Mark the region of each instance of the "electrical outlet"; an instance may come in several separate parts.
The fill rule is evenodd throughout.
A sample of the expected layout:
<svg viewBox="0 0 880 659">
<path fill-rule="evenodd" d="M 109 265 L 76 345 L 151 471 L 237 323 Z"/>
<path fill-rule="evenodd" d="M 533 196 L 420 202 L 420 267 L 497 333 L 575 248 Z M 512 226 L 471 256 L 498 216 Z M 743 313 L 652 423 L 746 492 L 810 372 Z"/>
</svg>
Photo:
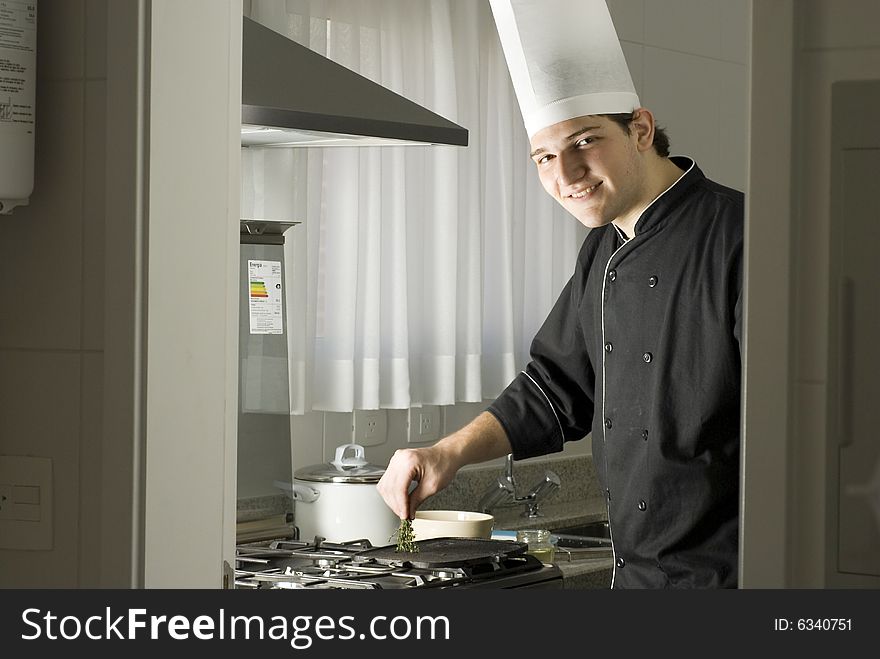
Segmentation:
<svg viewBox="0 0 880 659">
<path fill-rule="evenodd" d="M 439 439 L 441 435 L 441 411 L 439 406 L 431 405 L 426 405 L 419 407 L 409 409 L 408 443 L 426 443 L 435 441 Z"/>
<path fill-rule="evenodd" d="M 352 442 L 364 446 L 373 446 L 385 443 L 387 436 L 387 415 L 385 410 L 356 410 L 353 414 L 352 437 Z"/>
</svg>

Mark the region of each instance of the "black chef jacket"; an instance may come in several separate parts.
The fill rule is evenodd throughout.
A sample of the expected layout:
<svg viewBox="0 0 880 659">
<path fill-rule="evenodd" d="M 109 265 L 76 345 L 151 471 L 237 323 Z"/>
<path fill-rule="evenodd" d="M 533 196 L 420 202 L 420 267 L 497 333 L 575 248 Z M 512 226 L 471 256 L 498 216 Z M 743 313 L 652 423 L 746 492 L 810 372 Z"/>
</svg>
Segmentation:
<svg viewBox="0 0 880 659">
<path fill-rule="evenodd" d="M 531 361 L 488 409 L 505 428 L 516 460 L 561 450 L 564 441 L 580 439 L 592 430 L 593 459 L 607 502 L 614 554 L 613 587 L 737 587 L 737 575 L 743 241 L 743 194 L 708 180 L 691 159 L 672 158 L 686 173 L 643 212 L 629 241 L 613 224 L 589 231 L 579 254 L 575 271 L 531 345 Z"/>
</svg>

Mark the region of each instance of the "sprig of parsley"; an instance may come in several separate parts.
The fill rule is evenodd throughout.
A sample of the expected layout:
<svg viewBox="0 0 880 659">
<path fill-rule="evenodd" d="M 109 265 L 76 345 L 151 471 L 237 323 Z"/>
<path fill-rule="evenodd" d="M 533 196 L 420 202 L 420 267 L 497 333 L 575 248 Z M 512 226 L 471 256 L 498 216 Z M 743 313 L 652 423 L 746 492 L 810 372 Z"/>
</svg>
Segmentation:
<svg viewBox="0 0 880 659">
<path fill-rule="evenodd" d="M 420 551 L 415 541 L 415 535 L 412 526 L 411 520 L 407 519 L 401 519 L 400 524 L 396 532 L 389 538 L 396 541 L 396 552 L 406 552 L 411 553 Z"/>
</svg>

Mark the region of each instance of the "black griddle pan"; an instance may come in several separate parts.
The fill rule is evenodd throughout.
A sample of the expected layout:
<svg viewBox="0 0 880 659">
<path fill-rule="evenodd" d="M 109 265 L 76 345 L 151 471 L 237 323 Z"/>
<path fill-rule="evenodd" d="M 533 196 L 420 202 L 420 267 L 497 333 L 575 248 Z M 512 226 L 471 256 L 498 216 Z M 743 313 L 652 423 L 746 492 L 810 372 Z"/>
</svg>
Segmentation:
<svg viewBox="0 0 880 659">
<path fill-rule="evenodd" d="M 417 568 L 461 567 L 483 563 L 496 557 L 511 557 L 524 554 L 529 546 L 525 543 L 502 540 L 446 537 L 416 541 L 418 552 L 397 552 L 395 545 L 373 548 L 356 553 L 354 561 L 371 559 L 383 564 L 396 565 L 408 563 Z"/>
</svg>

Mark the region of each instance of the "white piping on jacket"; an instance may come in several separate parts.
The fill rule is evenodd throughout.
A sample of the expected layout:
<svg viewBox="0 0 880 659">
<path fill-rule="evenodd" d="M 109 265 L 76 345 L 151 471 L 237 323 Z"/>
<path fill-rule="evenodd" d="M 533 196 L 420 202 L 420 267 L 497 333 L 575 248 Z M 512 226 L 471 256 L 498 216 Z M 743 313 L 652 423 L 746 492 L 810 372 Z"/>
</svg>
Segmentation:
<svg viewBox="0 0 880 659">
<path fill-rule="evenodd" d="M 607 351 L 604 349 L 605 343 L 605 289 L 608 278 L 609 267 L 614 256 L 629 243 L 622 243 L 612 254 L 607 261 L 604 272 L 602 288 L 601 309 L 602 341 L 601 340 L 602 360 L 602 423 L 603 433 L 602 437 L 603 445 L 603 458 L 605 465 L 606 482 L 609 477 L 608 475 L 606 439 L 605 410 L 605 363 Z M 616 574 L 617 559 L 614 544 L 610 510 L 610 501 L 606 493 L 606 507 L 609 529 L 609 537 L 611 541 L 612 551 L 612 578 L 611 587 L 613 590 Z"/>
<path fill-rule="evenodd" d="M 550 408 L 553 412 L 560 430 L 561 436 L 564 443 L 564 436 L 565 438 L 563 427 L 559 418 L 559 417 L 548 396 L 540 386 L 535 379 L 530 376 L 526 371 L 521 371 L 541 392 L 544 396 L 547 401 Z"/>
<path fill-rule="evenodd" d="M 609 267 L 613 259 L 620 250 L 629 245 L 632 239 L 625 238 L 617 226 L 613 225 L 624 241 L 611 255 L 606 264 L 602 283 L 601 312 L 602 336 L 601 346 L 602 356 L 602 396 L 603 458 L 605 465 L 606 482 L 608 478 L 606 439 L 605 414 L 605 398 L 606 394 L 605 379 L 605 363 L 606 359 L 605 340 L 605 289 L 608 278 Z M 695 160 L 691 159 L 691 166 L 686 170 L 668 187 L 656 197 L 643 209 L 634 225 L 634 239 L 636 235 L 635 229 L 645 212 L 689 173 L 695 167 Z M 612 577 L 611 588 L 613 589 L 616 575 L 617 559 L 614 544 L 610 510 L 610 503 L 606 493 L 606 507 L 608 519 L 609 532 L 612 548 Z"/>
</svg>

